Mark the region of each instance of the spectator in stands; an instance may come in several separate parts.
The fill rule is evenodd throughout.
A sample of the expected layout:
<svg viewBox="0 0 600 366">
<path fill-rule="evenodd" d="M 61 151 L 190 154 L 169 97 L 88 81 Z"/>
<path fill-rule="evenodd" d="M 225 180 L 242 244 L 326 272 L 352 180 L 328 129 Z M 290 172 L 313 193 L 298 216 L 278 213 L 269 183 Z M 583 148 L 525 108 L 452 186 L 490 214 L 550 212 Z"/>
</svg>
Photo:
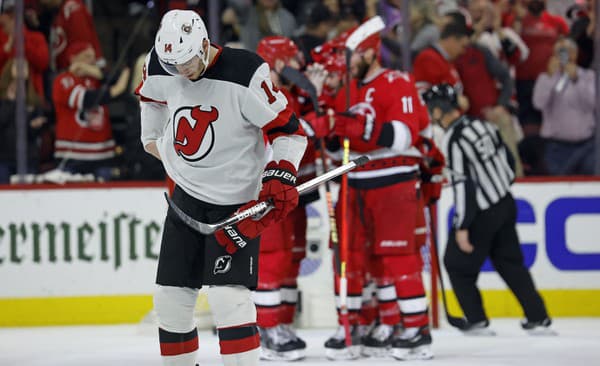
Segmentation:
<svg viewBox="0 0 600 366">
<path fill-rule="evenodd" d="M 43 74 L 48 69 L 49 63 L 49 54 L 48 45 L 43 34 L 39 32 L 30 30 L 23 26 L 25 57 L 28 63 L 29 70 L 28 71 L 36 92 L 43 102 L 45 97 L 43 79 Z M 4 2 L 2 9 L 2 14 L 0 14 L 0 70 L 2 70 L 9 59 L 15 57 L 14 32 L 15 28 L 14 9 L 14 5 L 9 2 Z"/>
<path fill-rule="evenodd" d="M 50 37 L 50 43 L 51 65 L 52 70 L 59 73 L 69 67 L 69 59 L 65 51 L 72 42 L 84 42 L 88 43 L 93 47 L 96 57 L 96 62 L 99 67 L 105 67 L 105 62 L 92 16 L 82 0 L 39 0 L 41 4 L 51 9 L 58 10 L 52 22 Z"/>
<path fill-rule="evenodd" d="M 89 43 L 77 41 L 70 43 L 64 54 L 69 59 L 69 69 L 58 75 L 53 84 L 53 99 L 56 115 L 56 128 L 55 157 L 62 160 L 59 166 L 72 173 L 94 174 L 103 179 L 109 179 L 115 153 L 115 147 L 107 108 L 104 105 L 121 94 L 127 89 L 129 76 L 129 69 L 124 69 L 115 84 L 111 86 L 107 83 L 102 83 L 102 72 L 97 65 L 94 47 Z"/>
<path fill-rule="evenodd" d="M 314 48 L 322 44 L 326 41 L 329 34 L 335 26 L 335 21 L 333 13 L 323 3 L 316 2 L 310 10 L 305 28 L 304 33 L 294 39 L 298 47 L 302 51 L 305 60 L 307 64 L 312 63 L 312 60 L 310 51 Z"/>
<path fill-rule="evenodd" d="M 573 21 L 570 31 L 570 37 L 574 39 L 578 46 L 579 52 L 577 62 L 579 66 L 590 69 L 594 55 L 594 42 L 593 38 L 595 27 L 595 0 L 582 0 L 582 4 L 578 4 L 571 8 L 568 14 Z"/>
<path fill-rule="evenodd" d="M 546 139 L 544 158 L 548 172 L 553 175 L 586 174 L 593 174 L 595 157 L 594 140 L 595 118 L 595 75 L 594 71 L 582 68 L 576 64 L 578 51 L 577 46 L 571 39 L 565 38 L 557 42 L 554 48 L 554 53 L 547 64 L 547 71 L 539 76 L 536 82 L 533 94 L 533 102 L 536 108 L 541 109 L 543 116 L 543 121 L 541 129 L 541 136 Z"/>
<path fill-rule="evenodd" d="M 367 12 L 366 6 L 364 1 L 358 0 L 339 0 L 339 9 L 337 27 L 336 25 L 338 35 L 361 24 L 365 19 Z"/>
<path fill-rule="evenodd" d="M 257 0 L 255 5 L 250 6 L 240 4 L 235 8 L 237 17 L 241 26 L 240 39 L 242 44 L 246 49 L 255 50 L 260 40 L 266 36 L 281 35 L 288 37 L 292 37 L 297 27 L 296 19 L 293 14 L 283 7 L 278 0 Z"/>
<path fill-rule="evenodd" d="M 472 0 L 469 4 L 469 12 L 472 18 L 474 33 L 473 38 L 479 44 L 488 48 L 492 53 L 496 57 L 508 65 L 515 66 L 526 60 L 529 55 L 529 49 L 520 36 L 511 28 L 502 26 L 501 18 L 502 12 L 500 4 L 495 5 L 489 0 Z"/>
<path fill-rule="evenodd" d="M 16 107 L 17 71 L 16 64 L 12 58 L 5 62 L 0 75 L 0 183 L 3 184 L 9 183 L 10 176 L 16 173 L 16 133 L 17 129 L 16 122 Z M 28 67 L 24 65 L 26 84 L 26 93 L 25 97 L 27 129 L 27 156 L 28 172 L 36 172 L 37 168 L 38 146 L 37 142 L 40 129 L 46 124 L 47 120 L 44 114 L 43 105 L 43 101 L 36 92 L 34 85 L 33 80 L 29 78 Z"/>
<path fill-rule="evenodd" d="M 512 27 L 521 37 L 530 50 L 529 58 L 517 66 L 516 73 L 516 85 L 519 108 L 519 120 L 523 127 L 526 136 L 538 135 L 541 118 L 540 112 L 533 107 L 532 100 L 533 87 L 537 78 L 547 68 L 547 60 L 552 56 L 554 45 L 560 36 L 569 34 L 568 26 L 565 20 L 560 16 L 551 14 L 546 11 L 546 0 L 521 0 L 516 2 L 512 15 L 506 18 L 507 25 Z"/>
<path fill-rule="evenodd" d="M 436 16 L 433 4 L 430 0 L 423 0 L 425 1 L 411 2 L 410 15 L 411 37 L 411 50 L 413 58 L 422 50 L 436 43 L 439 39 L 440 35 L 437 16 Z"/>
<path fill-rule="evenodd" d="M 419 53 L 415 59 L 413 66 L 413 73 L 420 92 L 424 92 L 434 85 L 442 84 L 446 83 L 452 86 L 461 94 L 463 89 L 459 74 L 453 63 L 458 57 L 464 53 L 469 43 L 470 32 L 465 25 L 458 22 L 451 22 L 443 26 L 439 41 L 432 46 L 425 49 Z"/>
<path fill-rule="evenodd" d="M 518 176 L 522 176 L 523 172 L 520 159 L 518 158 L 517 137 L 509 110 L 512 110 L 511 99 L 514 88 L 514 82 L 510 75 L 509 68 L 504 64 L 486 48 L 472 41 L 463 54 L 457 58 L 454 64 L 460 76 L 464 90 L 464 95 L 469 99 L 469 108 L 466 112 L 471 116 L 487 120 L 495 124 L 499 129 L 503 139 L 515 158 L 515 172 Z M 451 18 L 466 22 L 463 14 L 451 14 Z M 473 24 L 474 28 L 486 27 L 480 21 Z M 476 30 L 471 39 L 476 39 L 477 33 Z"/>
</svg>

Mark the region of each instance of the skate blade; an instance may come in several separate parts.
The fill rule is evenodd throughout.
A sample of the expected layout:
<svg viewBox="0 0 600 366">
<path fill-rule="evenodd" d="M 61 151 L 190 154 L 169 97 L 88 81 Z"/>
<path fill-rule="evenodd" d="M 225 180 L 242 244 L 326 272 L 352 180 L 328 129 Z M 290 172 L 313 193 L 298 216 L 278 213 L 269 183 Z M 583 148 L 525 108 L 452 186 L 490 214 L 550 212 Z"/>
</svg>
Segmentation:
<svg viewBox="0 0 600 366">
<path fill-rule="evenodd" d="M 481 328 L 483 329 L 462 330 L 461 331 L 465 336 L 484 337 L 493 337 L 497 335 L 496 332 L 490 329 L 486 328 Z"/>
<path fill-rule="evenodd" d="M 331 360 L 352 360 L 357 359 L 361 357 L 361 346 L 357 345 L 356 346 L 352 346 L 341 349 L 326 348 L 325 353 L 327 358 Z"/>
<path fill-rule="evenodd" d="M 392 357 L 398 360 L 404 361 L 419 360 L 426 360 L 433 359 L 434 355 L 430 345 L 422 345 L 412 349 L 396 348 L 392 348 L 391 353 Z"/>
<path fill-rule="evenodd" d="M 361 350 L 362 355 L 367 357 L 382 358 L 389 356 L 390 352 L 390 348 L 386 347 L 371 347 L 363 346 L 362 351 Z"/>
<path fill-rule="evenodd" d="M 542 336 L 540 337 L 549 336 L 558 336 L 558 333 L 554 330 L 550 328 L 543 327 L 539 327 L 537 328 L 531 329 L 526 331 L 529 335 L 534 336 Z"/>
<path fill-rule="evenodd" d="M 296 350 L 284 352 L 279 352 L 267 349 L 261 347 L 260 358 L 264 360 L 273 361 L 296 361 L 305 358 L 306 354 L 304 349 L 300 350 Z"/>
</svg>

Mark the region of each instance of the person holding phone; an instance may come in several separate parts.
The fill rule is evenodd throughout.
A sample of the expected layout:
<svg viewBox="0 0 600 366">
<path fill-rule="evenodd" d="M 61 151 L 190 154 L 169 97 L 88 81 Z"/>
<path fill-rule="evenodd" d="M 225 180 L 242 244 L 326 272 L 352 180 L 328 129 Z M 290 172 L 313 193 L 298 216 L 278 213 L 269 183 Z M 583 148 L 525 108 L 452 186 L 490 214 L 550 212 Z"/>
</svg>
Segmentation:
<svg viewBox="0 0 600 366">
<path fill-rule="evenodd" d="M 578 46 L 574 41 L 567 37 L 556 42 L 553 55 L 549 60 L 546 72 L 540 75 L 536 81 L 533 94 L 533 105 L 542 111 L 543 119 L 541 130 L 541 136 L 546 140 L 544 158 L 548 172 L 553 175 L 586 174 L 593 174 L 595 157 L 594 136 L 595 121 L 594 117 L 595 107 L 595 71 L 577 66 Z"/>
</svg>

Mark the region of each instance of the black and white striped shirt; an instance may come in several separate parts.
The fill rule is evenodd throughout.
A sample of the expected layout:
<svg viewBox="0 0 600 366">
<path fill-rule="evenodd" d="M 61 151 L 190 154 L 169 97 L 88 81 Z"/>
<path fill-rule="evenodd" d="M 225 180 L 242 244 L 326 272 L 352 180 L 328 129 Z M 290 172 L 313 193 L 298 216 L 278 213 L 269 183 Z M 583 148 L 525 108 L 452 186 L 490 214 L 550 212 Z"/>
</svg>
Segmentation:
<svg viewBox="0 0 600 366">
<path fill-rule="evenodd" d="M 510 186 L 514 180 L 514 161 L 500 136 L 498 129 L 490 123 L 465 116 L 463 116 L 450 125 L 446 134 L 443 145 L 448 164 L 448 170 L 454 190 L 455 212 L 453 223 L 453 227 L 459 229 L 465 229 L 469 227 L 478 211 L 487 209 L 510 193 Z"/>
</svg>

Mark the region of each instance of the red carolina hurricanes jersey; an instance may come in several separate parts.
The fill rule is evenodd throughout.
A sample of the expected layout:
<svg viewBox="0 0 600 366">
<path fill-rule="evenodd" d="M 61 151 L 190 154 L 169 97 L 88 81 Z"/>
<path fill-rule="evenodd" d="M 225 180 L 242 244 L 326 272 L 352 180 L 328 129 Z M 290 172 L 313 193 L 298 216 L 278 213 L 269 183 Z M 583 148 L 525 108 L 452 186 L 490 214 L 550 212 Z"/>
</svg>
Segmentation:
<svg viewBox="0 0 600 366">
<path fill-rule="evenodd" d="M 102 52 L 92 17 L 85 6 L 82 0 L 65 0 L 62 4 L 59 11 L 52 24 L 50 36 L 51 65 L 57 72 L 66 69 L 69 65 L 69 61 L 64 52 L 69 44 L 75 41 L 81 41 L 90 43 L 94 48 L 96 55 L 96 59 L 102 59 Z"/>
<path fill-rule="evenodd" d="M 65 72 L 58 75 L 54 81 L 53 88 L 53 101 L 56 113 L 56 130 L 55 153 L 56 157 L 80 160 L 100 160 L 110 158 L 114 156 L 115 143 L 113 139 L 107 108 L 100 106 L 86 111 L 83 107 L 83 101 L 86 90 L 100 88 L 100 82 L 92 78 L 80 78 L 69 72 Z"/>
<path fill-rule="evenodd" d="M 411 75 L 395 70 L 382 69 L 379 73 L 367 80 L 363 80 L 360 84 L 354 78 L 350 86 L 350 112 L 366 115 L 367 120 L 372 119 L 372 131 L 365 131 L 366 135 L 370 135 L 371 139 L 364 139 L 365 135 L 359 138 L 350 139 L 351 155 L 368 154 L 371 160 L 364 166 L 356 169 L 348 174 L 350 184 L 354 180 L 381 180 L 391 183 L 395 182 L 402 176 L 416 172 L 418 168 L 418 158 L 421 154 L 412 147 L 404 151 L 378 146 L 376 141 L 385 123 L 399 122 L 404 125 L 410 134 L 413 145 L 422 129 L 423 119 L 420 98 L 413 79 Z M 346 112 L 346 91 L 344 87 L 336 96 L 336 112 Z"/>
</svg>

